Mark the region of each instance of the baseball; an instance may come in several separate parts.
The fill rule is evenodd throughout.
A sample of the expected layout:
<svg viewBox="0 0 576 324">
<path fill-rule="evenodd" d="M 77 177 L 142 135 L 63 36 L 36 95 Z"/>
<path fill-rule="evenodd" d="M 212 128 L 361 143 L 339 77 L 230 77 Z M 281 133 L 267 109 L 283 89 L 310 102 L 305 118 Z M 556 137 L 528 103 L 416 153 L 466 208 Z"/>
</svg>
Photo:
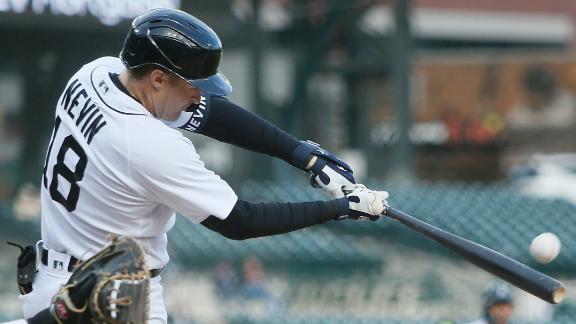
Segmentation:
<svg viewBox="0 0 576 324">
<path fill-rule="evenodd" d="M 560 251 L 561 247 L 561 243 L 558 237 L 554 233 L 548 232 L 539 235 L 533 239 L 530 248 L 530 252 L 535 260 L 541 263 L 548 263 L 555 259 L 558 255 Z"/>
</svg>

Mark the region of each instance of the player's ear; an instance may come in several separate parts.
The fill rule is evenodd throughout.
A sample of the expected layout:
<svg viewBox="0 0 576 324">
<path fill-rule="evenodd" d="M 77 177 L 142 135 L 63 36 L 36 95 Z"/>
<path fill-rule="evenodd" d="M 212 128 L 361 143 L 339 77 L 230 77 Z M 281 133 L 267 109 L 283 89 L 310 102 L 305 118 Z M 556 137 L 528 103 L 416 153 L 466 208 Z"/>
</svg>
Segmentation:
<svg viewBox="0 0 576 324">
<path fill-rule="evenodd" d="M 169 77 L 168 73 L 158 69 L 154 69 L 150 72 L 149 77 L 149 79 L 153 88 L 157 90 L 158 90 L 164 87 L 168 82 Z"/>
</svg>

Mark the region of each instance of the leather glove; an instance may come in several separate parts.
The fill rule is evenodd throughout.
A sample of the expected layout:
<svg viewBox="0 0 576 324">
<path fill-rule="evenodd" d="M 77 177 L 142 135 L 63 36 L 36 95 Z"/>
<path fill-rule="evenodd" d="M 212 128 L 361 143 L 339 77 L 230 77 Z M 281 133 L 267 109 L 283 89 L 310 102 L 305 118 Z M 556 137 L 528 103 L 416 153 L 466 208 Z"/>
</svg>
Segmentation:
<svg viewBox="0 0 576 324">
<path fill-rule="evenodd" d="M 144 251 L 137 241 L 129 237 L 112 237 L 106 246 L 98 253 L 77 266 L 66 285 L 62 286 L 53 298 L 50 310 L 54 320 L 59 324 L 78 323 L 109 323 L 113 324 L 128 323 L 145 323 L 148 317 L 149 291 L 150 274 L 146 265 Z"/>
</svg>

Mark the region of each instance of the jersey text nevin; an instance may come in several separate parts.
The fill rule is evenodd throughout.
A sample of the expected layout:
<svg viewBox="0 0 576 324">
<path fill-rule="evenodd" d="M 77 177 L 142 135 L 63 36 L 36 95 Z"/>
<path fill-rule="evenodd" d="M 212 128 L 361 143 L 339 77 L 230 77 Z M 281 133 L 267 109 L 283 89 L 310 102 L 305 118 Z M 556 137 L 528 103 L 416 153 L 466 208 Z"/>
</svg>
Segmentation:
<svg viewBox="0 0 576 324">
<path fill-rule="evenodd" d="M 94 136 L 107 124 L 102 113 L 95 103 L 89 98 L 85 89 L 81 87 L 79 80 L 75 79 L 68 87 L 65 91 L 60 102 L 62 108 L 72 120 L 75 120 L 75 124 L 86 139 L 88 144 L 90 144 Z"/>
<path fill-rule="evenodd" d="M 201 98 L 200 102 L 193 111 L 192 117 L 191 118 L 188 123 L 187 123 L 182 127 L 181 128 L 191 132 L 195 132 L 198 128 L 205 120 L 205 115 L 204 113 L 206 109 L 207 99 L 205 96 L 201 96 Z"/>
</svg>

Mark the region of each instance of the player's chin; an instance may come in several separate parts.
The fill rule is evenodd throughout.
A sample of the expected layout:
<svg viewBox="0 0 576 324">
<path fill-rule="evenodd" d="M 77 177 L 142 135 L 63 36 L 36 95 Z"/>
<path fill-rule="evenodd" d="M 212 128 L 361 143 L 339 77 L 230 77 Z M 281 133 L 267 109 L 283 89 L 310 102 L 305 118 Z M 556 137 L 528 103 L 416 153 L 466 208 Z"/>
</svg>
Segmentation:
<svg viewBox="0 0 576 324">
<path fill-rule="evenodd" d="M 162 117 L 161 119 L 167 122 L 173 122 L 177 120 L 180 116 L 182 112 L 183 111 L 179 111 L 177 112 L 173 112 L 175 113 L 168 114 Z"/>
</svg>

